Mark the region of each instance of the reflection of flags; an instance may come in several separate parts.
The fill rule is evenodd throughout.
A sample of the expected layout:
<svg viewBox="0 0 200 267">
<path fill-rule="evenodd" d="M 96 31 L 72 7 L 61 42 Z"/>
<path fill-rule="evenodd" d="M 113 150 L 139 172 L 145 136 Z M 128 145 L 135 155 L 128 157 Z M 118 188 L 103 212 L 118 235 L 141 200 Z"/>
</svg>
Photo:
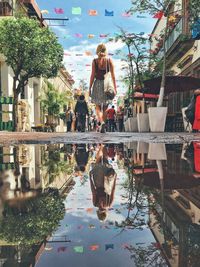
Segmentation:
<svg viewBox="0 0 200 267">
<path fill-rule="evenodd" d="M 58 14 L 64 14 L 64 10 L 61 8 L 54 8 L 55 13 Z"/>
<path fill-rule="evenodd" d="M 88 12 L 90 16 L 97 16 L 98 14 L 97 10 L 89 10 Z"/>
<path fill-rule="evenodd" d="M 158 11 L 160 12 L 155 13 L 153 17 L 153 18 L 160 19 L 161 19 L 164 14 L 163 11 Z"/>
<path fill-rule="evenodd" d="M 114 11 L 108 11 L 106 8 L 105 10 L 105 16 L 114 16 Z"/>
<path fill-rule="evenodd" d="M 81 7 L 72 7 L 72 14 L 75 15 L 81 15 L 82 12 Z"/>
<path fill-rule="evenodd" d="M 105 248 L 106 251 L 110 249 L 114 249 L 114 244 L 107 244 L 106 243 Z"/>
</svg>

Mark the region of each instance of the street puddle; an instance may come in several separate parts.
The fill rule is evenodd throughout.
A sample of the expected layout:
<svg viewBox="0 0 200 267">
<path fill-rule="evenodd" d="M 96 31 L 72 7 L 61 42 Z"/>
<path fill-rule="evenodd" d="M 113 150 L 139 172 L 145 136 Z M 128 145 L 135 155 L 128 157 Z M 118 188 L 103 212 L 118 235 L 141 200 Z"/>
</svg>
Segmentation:
<svg viewBox="0 0 200 267">
<path fill-rule="evenodd" d="M 0 148 L 0 258 L 1 266 L 22 266 L 55 267 L 74 266 L 87 267 L 94 266 L 98 267 L 145 266 L 200 266 L 200 143 L 169 145 L 153 143 L 134 142 L 122 144 L 89 144 L 23 145 Z"/>
</svg>

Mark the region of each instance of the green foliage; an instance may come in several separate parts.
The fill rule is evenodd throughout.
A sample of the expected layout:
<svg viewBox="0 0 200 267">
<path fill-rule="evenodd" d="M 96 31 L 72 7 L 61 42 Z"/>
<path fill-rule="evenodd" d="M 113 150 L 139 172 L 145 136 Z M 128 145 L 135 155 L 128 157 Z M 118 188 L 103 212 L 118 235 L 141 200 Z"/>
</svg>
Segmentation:
<svg viewBox="0 0 200 267">
<path fill-rule="evenodd" d="M 190 0 L 189 3 L 189 18 L 191 23 L 193 23 L 195 21 L 200 18 L 200 7 L 199 0 Z"/>
<path fill-rule="evenodd" d="M 63 57 L 63 51 L 62 46 L 58 43 L 57 38 L 53 32 L 49 28 L 41 27 L 38 21 L 24 17 L 20 18 L 12 18 L 0 20 L 0 53 L 4 55 L 6 59 L 6 63 L 14 70 L 14 74 L 18 81 L 26 81 L 32 77 L 40 77 L 41 75 L 48 78 L 51 77 L 56 77 L 58 71 L 61 66 L 61 64 Z"/>
<path fill-rule="evenodd" d="M 46 80 L 43 86 L 43 93 L 41 97 L 41 106 L 44 112 L 47 113 L 49 114 L 47 115 L 53 115 L 58 116 L 62 110 L 64 105 L 66 105 L 70 100 L 70 93 L 66 91 L 61 93 L 55 88 L 53 84 Z"/>
<path fill-rule="evenodd" d="M 10 207 L 8 204 L 5 205 L 3 218 L 1 218 L 0 223 L 0 238 L 10 243 L 16 243 L 26 245 L 30 245 L 39 243 L 44 240 L 47 236 L 51 235 L 54 230 L 58 227 L 59 223 L 63 218 L 65 213 L 65 209 L 62 198 L 60 197 L 58 193 L 54 193 L 44 193 L 32 199 L 25 202 L 23 207 L 19 208 Z"/>
<path fill-rule="evenodd" d="M 175 0 L 153 0 L 155 1 L 149 0 L 132 0 L 132 6 L 130 10 L 132 12 L 148 13 L 152 15 L 153 15 L 157 12 L 163 10 L 161 11 L 167 12 L 168 10 L 169 5 L 175 4 L 175 3 L 179 1 Z"/>
<path fill-rule="evenodd" d="M 67 175 L 71 175 L 73 172 L 73 165 L 71 162 L 65 161 L 61 158 L 61 150 L 58 148 L 54 147 L 54 149 L 50 151 L 44 151 L 43 160 L 43 167 L 45 170 L 46 174 L 46 178 L 48 178 L 50 184 L 58 177 L 62 174 Z"/>
</svg>

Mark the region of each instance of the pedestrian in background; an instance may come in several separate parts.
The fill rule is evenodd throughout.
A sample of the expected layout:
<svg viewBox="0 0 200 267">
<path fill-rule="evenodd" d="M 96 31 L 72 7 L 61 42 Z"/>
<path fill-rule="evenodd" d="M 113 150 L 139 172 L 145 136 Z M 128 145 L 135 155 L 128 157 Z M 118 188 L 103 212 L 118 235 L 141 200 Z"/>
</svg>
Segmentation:
<svg viewBox="0 0 200 267">
<path fill-rule="evenodd" d="M 115 118 L 116 114 L 114 106 L 112 106 L 112 107 L 106 110 L 107 117 L 108 121 L 108 131 L 110 132 L 114 132 L 115 130 Z"/>
<path fill-rule="evenodd" d="M 87 104 L 85 100 L 85 96 L 84 95 L 80 95 L 79 99 L 77 101 L 75 108 L 76 123 L 76 127 L 79 132 L 82 131 L 80 132 L 85 132 L 86 122 L 86 116 L 90 115 L 89 114 L 88 108 Z"/>
<path fill-rule="evenodd" d="M 73 113 L 71 109 L 71 107 L 68 107 L 67 111 L 66 112 L 66 120 L 67 128 L 67 132 L 71 132 L 73 117 Z"/>
<path fill-rule="evenodd" d="M 124 111 L 122 107 L 119 107 L 118 111 L 117 112 L 117 119 L 119 130 L 119 132 L 122 132 L 124 129 Z"/>
</svg>

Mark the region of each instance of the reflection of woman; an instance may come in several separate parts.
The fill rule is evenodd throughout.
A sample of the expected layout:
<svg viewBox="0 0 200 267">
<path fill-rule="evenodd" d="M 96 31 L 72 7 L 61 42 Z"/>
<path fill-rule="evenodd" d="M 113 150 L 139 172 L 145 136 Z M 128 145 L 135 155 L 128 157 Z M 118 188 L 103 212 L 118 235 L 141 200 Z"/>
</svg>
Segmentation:
<svg viewBox="0 0 200 267">
<path fill-rule="evenodd" d="M 109 103 L 109 101 L 106 96 L 104 90 L 104 76 L 106 72 L 110 72 L 111 74 L 114 86 L 115 93 L 117 92 L 116 87 L 117 89 L 116 84 L 114 71 L 114 67 L 113 62 L 109 59 L 106 58 L 107 54 L 106 47 L 104 44 L 100 44 L 97 48 L 96 53 L 98 56 L 98 58 L 93 60 L 92 67 L 92 71 L 90 79 L 89 94 L 91 97 L 93 103 L 95 103 L 96 107 L 96 112 L 98 119 L 101 124 L 101 132 L 105 132 L 105 124 L 106 114 L 105 112 Z"/>
<path fill-rule="evenodd" d="M 102 153 L 106 150 L 101 146 L 99 152 L 98 150 L 96 162 L 94 165 L 90 173 L 90 183 L 93 196 L 93 204 L 94 206 L 100 208 L 97 212 L 98 219 L 102 221 L 106 219 L 107 214 L 107 210 L 112 204 L 114 197 L 115 188 L 116 184 L 116 174 L 112 166 L 113 165 L 108 164 L 107 160 Z"/>
</svg>

